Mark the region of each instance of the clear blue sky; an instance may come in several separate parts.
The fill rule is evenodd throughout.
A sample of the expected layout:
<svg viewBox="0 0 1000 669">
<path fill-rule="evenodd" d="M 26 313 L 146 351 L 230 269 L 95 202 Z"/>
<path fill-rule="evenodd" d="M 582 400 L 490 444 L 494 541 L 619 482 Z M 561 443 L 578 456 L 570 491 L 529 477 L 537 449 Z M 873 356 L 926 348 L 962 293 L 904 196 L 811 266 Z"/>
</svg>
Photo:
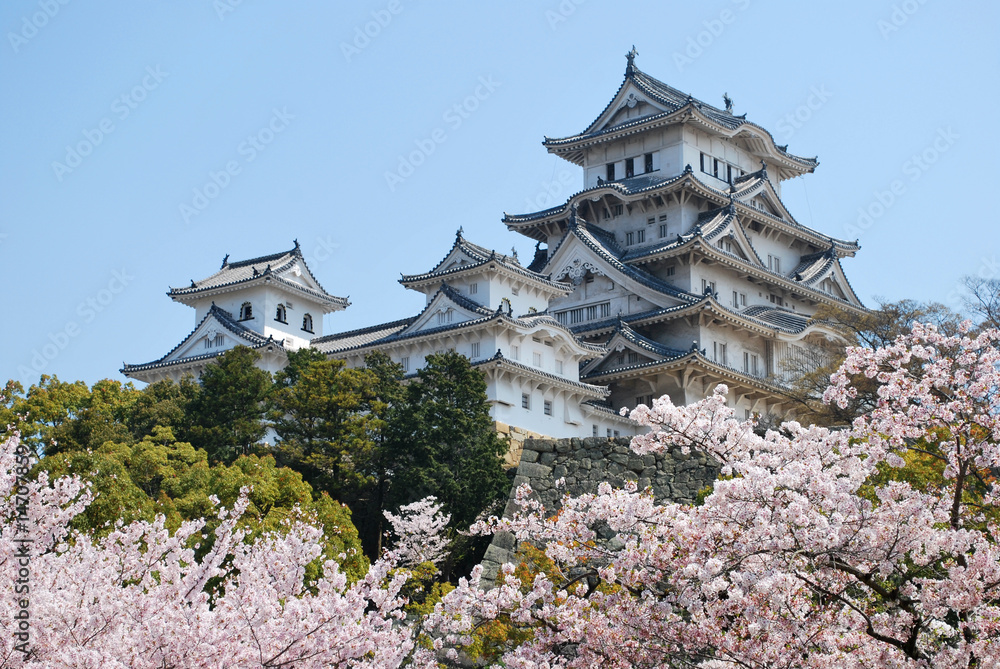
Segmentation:
<svg viewBox="0 0 1000 669">
<path fill-rule="evenodd" d="M 351 297 L 352 307 L 326 319 L 327 332 L 351 329 L 414 314 L 423 297 L 396 284 L 399 274 L 426 271 L 444 255 L 460 225 L 472 241 L 529 258 L 533 245 L 501 225 L 501 214 L 548 207 L 546 188 L 562 201 L 583 183 L 578 168 L 546 153 L 540 140 L 580 132 L 600 113 L 622 81 L 626 52 L 635 44 L 640 69 L 717 106 L 728 91 L 738 113 L 767 128 L 795 154 L 820 157 L 816 173 L 784 184 L 783 198 L 800 221 L 834 237 L 861 239 L 862 251 L 844 264 L 854 287 L 869 305 L 875 296 L 956 302 L 957 285 L 966 273 L 1000 274 L 1000 245 L 995 208 L 984 195 L 992 192 L 998 143 L 1000 11 L 994 2 L 855 0 L 835 3 L 739 1 L 606 3 L 594 1 L 471 3 L 396 0 L 355 2 L 232 0 L 145 0 L 113 1 L 6 0 L 1 4 L 0 253 L 8 286 L 3 290 L 0 377 L 36 382 L 40 370 L 66 380 L 118 378 L 121 363 L 158 359 L 194 326 L 194 311 L 165 297 L 165 290 L 214 273 L 225 254 L 241 259 L 288 249 L 297 237 L 326 290 Z M 436 130 L 438 141 L 407 178 L 388 186 L 386 173 L 400 171 L 400 157 L 428 148 Z M 212 199 L 195 200 L 214 174 L 223 187 L 207 189 Z M 876 214 L 859 222 L 859 208 Z M 476 108 L 458 115 L 455 104 Z"/>
</svg>

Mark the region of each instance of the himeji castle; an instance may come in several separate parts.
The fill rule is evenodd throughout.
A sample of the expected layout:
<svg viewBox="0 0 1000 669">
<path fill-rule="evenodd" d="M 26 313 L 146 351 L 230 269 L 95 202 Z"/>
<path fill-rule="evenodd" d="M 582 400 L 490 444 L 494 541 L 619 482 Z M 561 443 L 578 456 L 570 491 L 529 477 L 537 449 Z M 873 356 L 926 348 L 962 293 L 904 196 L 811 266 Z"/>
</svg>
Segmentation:
<svg viewBox="0 0 1000 669">
<path fill-rule="evenodd" d="M 465 355 L 486 376 L 488 397 L 498 429 L 515 437 L 627 436 L 640 429 L 619 412 L 666 394 L 678 405 L 702 399 L 720 382 L 730 387 L 730 404 L 740 415 L 765 414 L 788 415 L 795 409 L 781 391 L 794 361 L 819 359 L 843 342 L 832 328 L 810 318 L 822 304 L 860 313 L 865 309 L 846 278 L 840 261 L 857 253 L 859 244 L 830 237 L 797 222 L 781 201 L 781 181 L 813 172 L 818 160 L 792 155 L 763 128 L 733 113 L 729 97 L 721 110 L 681 92 L 637 69 L 635 49 L 628 53 L 624 81 L 597 119 L 577 135 L 543 140 L 548 151 L 582 168 L 583 188 L 561 205 L 544 211 L 503 215 L 507 228 L 537 242 L 530 264 L 470 242 L 460 228 L 444 258 L 426 272 L 402 276 L 399 283 L 426 296 L 425 307 L 414 316 L 353 331 L 324 335 L 323 315 L 348 307 L 348 300 L 327 294 L 307 267 L 297 245 L 290 251 L 224 265 L 211 277 L 168 292 L 171 298 L 196 308 L 196 328 L 173 350 L 157 361 L 122 368 L 126 375 L 146 382 L 198 373 L 218 354 L 241 343 L 262 352 L 261 366 L 274 372 L 286 363 L 287 351 L 309 346 L 359 367 L 373 350 L 386 353 L 412 376 L 432 353 L 453 350 Z"/>
</svg>

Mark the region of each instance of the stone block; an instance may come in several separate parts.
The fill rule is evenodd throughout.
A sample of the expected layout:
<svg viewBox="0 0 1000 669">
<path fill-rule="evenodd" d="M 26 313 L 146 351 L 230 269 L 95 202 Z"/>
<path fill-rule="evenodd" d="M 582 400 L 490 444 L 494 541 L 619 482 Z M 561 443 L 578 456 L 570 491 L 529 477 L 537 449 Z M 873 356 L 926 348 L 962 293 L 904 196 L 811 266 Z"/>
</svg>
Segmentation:
<svg viewBox="0 0 1000 669">
<path fill-rule="evenodd" d="M 550 477 L 552 472 L 552 468 L 542 464 L 522 461 L 517 472 L 517 477 L 514 479 L 525 477 L 532 479 L 545 478 Z"/>
</svg>

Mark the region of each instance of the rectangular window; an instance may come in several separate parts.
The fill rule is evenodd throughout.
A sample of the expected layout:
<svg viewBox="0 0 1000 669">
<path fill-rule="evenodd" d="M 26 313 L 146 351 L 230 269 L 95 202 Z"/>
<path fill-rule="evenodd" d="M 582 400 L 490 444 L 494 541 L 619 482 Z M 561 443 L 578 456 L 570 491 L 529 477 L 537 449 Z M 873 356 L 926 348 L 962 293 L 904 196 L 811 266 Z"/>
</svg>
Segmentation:
<svg viewBox="0 0 1000 669">
<path fill-rule="evenodd" d="M 613 434 L 614 438 L 616 438 L 620 437 L 620 433 L 619 430 L 614 430 Z"/>
<path fill-rule="evenodd" d="M 615 216 L 619 216 L 623 215 L 624 209 L 624 205 L 618 204 L 619 205 L 614 205 L 614 214 Z"/>
<path fill-rule="evenodd" d="M 653 225 L 655 222 L 655 217 L 651 217 L 647 218 L 647 225 Z"/>
<path fill-rule="evenodd" d="M 745 293 L 740 293 L 740 306 L 745 308 L 747 303 L 746 300 L 747 297 Z"/>
<path fill-rule="evenodd" d="M 723 343 L 713 342 L 713 360 L 723 365 L 727 365 L 726 354 L 727 345 Z"/>
<path fill-rule="evenodd" d="M 542 367 L 542 358 L 541 353 L 537 352 L 533 352 L 532 357 L 532 361 L 534 366 L 538 367 Z"/>
<path fill-rule="evenodd" d="M 633 245 L 635 242 L 635 236 L 634 232 L 630 231 L 626 233 L 626 245 Z"/>
<path fill-rule="evenodd" d="M 653 153 L 645 153 L 644 156 L 644 172 L 648 173 L 653 171 Z"/>
<path fill-rule="evenodd" d="M 630 350 L 627 354 L 627 359 L 628 363 L 633 364 L 638 363 L 639 359 L 638 353 Z"/>
<path fill-rule="evenodd" d="M 600 317 L 605 318 L 610 316 L 610 304 L 609 302 L 603 303 L 599 305 L 600 309 Z"/>
<path fill-rule="evenodd" d="M 555 363 L 555 370 L 557 374 L 563 374 L 564 372 L 564 364 L 562 360 L 556 360 Z"/>
<path fill-rule="evenodd" d="M 543 400 L 543 411 L 544 415 L 551 416 L 552 414 L 552 402 L 548 400 Z"/>
<path fill-rule="evenodd" d="M 610 212 L 606 207 L 604 210 L 604 219 L 606 220 L 610 219 Z"/>
<path fill-rule="evenodd" d="M 585 314 L 586 320 L 593 320 L 597 318 L 597 305 L 590 305 L 585 308 Z"/>
<path fill-rule="evenodd" d="M 661 224 L 659 227 L 659 238 L 663 238 L 667 237 L 668 232 L 668 228 L 667 224 Z"/>
<path fill-rule="evenodd" d="M 408 372 L 410 368 L 409 363 L 409 356 L 404 356 L 400 358 L 400 364 L 404 372 Z"/>
<path fill-rule="evenodd" d="M 700 167 L 702 172 L 707 174 L 710 173 L 711 159 L 703 153 L 701 153 L 700 158 Z"/>
<path fill-rule="evenodd" d="M 757 354 L 751 354 L 750 359 L 750 373 L 754 376 L 759 376 L 759 359 Z"/>
<path fill-rule="evenodd" d="M 667 220 L 667 216 L 666 214 L 662 214 L 660 215 L 659 216 L 659 221 L 663 222 Z"/>
<path fill-rule="evenodd" d="M 625 162 L 625 177 L 628 178 L 634 176 L 634 158 L 628 158 Z"/>
<path fill-rule="evenodd" d="M 713 159 L 713 176 L 720 179 L 724 179 L 724 163 L 723 163 L 717 159 Z"/>
<path fill-rule="evenodd" d="M 472 294 L 477 294 L 478 290 L 478 283 L 475 282 L 470 284 L 469 289 L 469 293 Z"/>
<path fill-rule="evenodd" d="M 513 359 L 515 360 L 519 360 L 519 346 L 515 345 L 511 347 L 511 354 Z"/>
<path fill-rule="evenodd" d="M 645 240 L 645 230 L 637 230 L 636 233 L 636 243 L 642 244 Z"/>
<path fill-rule="evenodd" d="M 480 342 L 472 342 L 471 347 L 471 358 L 474 359 L 478 358 L 480 355 Z"/>
<path fill-rule="evenodd" d="M 675 268 L 674 266 L 670 266 L 666 268 L 666 276 L 674 276 L 675 274 Z"/>
<path fill-rule="evenodd" d="M 732 303 L 735 309 L 739 307 L 739 296 L 737 291 L 733 291 L 732 295 L 733 299 Z"/>
<path fill-rule="evenodd" d="M 612 438 L 612 431 L 609 427 L 606 431 L 607 438 Z"/>
<path fill-rule="evenodd" d="M 702 279 L 702 294 L 705 295 L 710 293 L 715 295 L 716 291 L 716 283 L 713 281 L 709 281 L 705 279 Z"/>
<path fill-rule="evenodd" d="M 727 182 L 732 183 L 734 175 L 734 169 L 732 165 L 727 165 Z"/>
<path fill-rule="evenodd" d="M 595 423 L 595 425 L 592 425 L 592 436 L 596 438 L 597 436 L 598 438 L 598 427 Z"/>
<path fill-rule="evenodd" d="M 779 273 L 781 273 L 781 268 L 780 259 L 781 258 L 776 256 L 774 259 L 774 272 Z"/>
<path fill-rule="evenodd" d="M 521 398 L 521 405 L 523 409 L 530 410 L 530 397 L 527 393 L 522 393 Z"/>
<path fill-rule="evenodd" d="M 511 296 L 515 296 L 519 295 L 519 288 L 517 287 L 512 286 L 511 289 Z"/>
<path fill-rule="evenodd" d="M 783 306 L 783 298 L 773 293 L 769 295 L 769 301 L 773 304 L 779 306 Z"/>
<path fill-rule="evenodd" d="M 615 181 L 615 163 L 607 163 L 606 166 L 606 179 L 609 181 Z"/>
<path fill-rule="evenodd" d="M 746 409 L 745 412 L 745 420 L 750 420 L 751 418 L 751 411 L 748 409 Z"/>
</svg>

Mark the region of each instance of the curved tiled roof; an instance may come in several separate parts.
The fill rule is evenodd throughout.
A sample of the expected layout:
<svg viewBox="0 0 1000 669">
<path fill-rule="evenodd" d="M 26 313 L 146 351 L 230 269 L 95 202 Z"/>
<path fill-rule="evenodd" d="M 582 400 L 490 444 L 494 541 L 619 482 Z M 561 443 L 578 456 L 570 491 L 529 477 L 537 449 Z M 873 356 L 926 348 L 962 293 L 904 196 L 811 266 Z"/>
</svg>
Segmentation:
<svg viewBox="0 0 1000 669">
<path fill-rule="evenodd" d="M 610 395 L 610 391 L 607 386 L 600 386 L 572 380 L 532 367 L 506 357 L 498 350 L 495 355 L 488 359 L 472 362 L 473 367 L 493 363 L 499 363 L 516 369 L 524 373 L 577 389 L 585 391 L 592 395 L 600 397 L 606 397 Z"/>
<path fill-rule="evenodd" d="M 736 131 L 743 127 L 751 128 L 768 139 L 778 155 L 809 170 L 814 169 L 818 162 L 816 158 L 806 158 L 789 153 L 786 146 L 779 146 L 769 131 L 759 125 L 746 121 L 745 116 L 735 116 L 731 112 L 719 109 L 680 91 L 639 70 L 630 62 L 623 81 L 611 100 L 592 123 L 582 133 L 564 138 L 544 138 L 543 145 L 547 147 L 556 147 L 594 138 L 669 117 L 686 108 L 698 112 L 709 121 L 730 132 Z M 597 127 L 621 92 L 629 82 L 645 95 L 666 109 L 663 112 L 630 120 L 602 129 Z"/>
<path fill-rule="evenodd" d="M 428 272 L 414 275 L 402 275 L 399 281 L 403 285 L 441 278 L 446 278 L 462 272 L 482 267 L 493 262 L 514 273 L 552 288 L 565 289 L 562 285 L 551 280 L 548 276 L 522 266 L 516 257 L 503 255 L 471 243 L 463 238 L 460 230 L 456 236 L 456 241 L 445 257 L 434 269 Z M 444 262 L 457 248 L 477 262 L 461 265 L 444 270 L 439 269 Z"/>
<path fill-rule="evenodd" d="M 616 328 L 616 334 L 621 336 L 629 342 L 646 351 L 668 358 L 672 358 L 686 353 L 686 351 L 670 348 L 641 335 L 626 324 L 623 320 L 619 319 L 619 322 Z"/>
<path fill-rule="evenodd" d="M 400 320 L 336 334 L 327 335 L 311 340 L 310 346 L 324 353 L 332 351 L 353 348 L 363 346 L 401 331 L 411 324 L 418 317 L 414 316 Z"/>
<path fill-rule="evenodd" d="M 251 348 L 255 349 L 271 344 L 283 349 L 284 340 L 274 340 L 272 336 L 265 337 L 260 333 L 245 326 L 233 318 L 231 313 L 217 306 L 213 303 L 207 313 L 189 334 L 166 354 L 156 361 L 132 365 L 124 363 L 120 372 L 127 375 L 132 372 L 187 363 L 218 356 L 225 351 L 217 351 L 205 354 L 172 360 L 166 360 L 185 344 L 209 318 L 213 318 L 221 325 L 231 333 L 251 342 Z"/>
<path fill-rule="evenodd" d="M 167 295 L 175 299 L 194 296 L 206 291 L 234 286 L 260 280 L 265 277 L 294 289 L 301 291 L 323 302 L 327 302 L 345 308 L 350 304 L 346 298 L 334 296 L 326 292 L 306 264 L 297 241 L 293 250 L 235 262 L 228 262 L 228 257 L 218 272 L 200 281 L 192 281 L 191 286 L 180 288 L 170 288 Z M 304 285 L 282 278 L 278 274 L 289 269 L 297 263 L 320 288 L 315 290 Z"/>
<path fill-rule="evenodd" d="M 698 297 L 660 280 L 650 273 L 623 263 L 618 257 L 621 253 L 616 244 L 610 248 L 605 244 L 614 242 L 608 242 L 608 233 L 588 224 L 581 225 L 572 221 L 569 228 L 552 253 L 550 257 L 554 257 L 560 248 L 571 235 L 575 236 L 602 259 L 620 273 L 641 284 L 663 294 L 689 302 L 696 302 Z"/>
<path fill-rule="evenodd" d="M 511 230 L 532 226 L 526 224 L 555 217 L 562 218 L 570 217 L 574 202 L 582 197 L 591 198 L 598 196 L 602 192 L 631 197 L 648 193 L 670 186 L 687 179 L 699 187 L 723 200 L 727 200 L 733 205 L 738 205 L 751 213 L 781 224 L 791 231 L 798 231 L 812 238 L 813 243 L 822 243 L 832 245 L 848 254 L 852 254 L 861 249 L 857 241 L 852 242 L 831 237 L 802 224 L 790 216 L 787 220 L 736 198 L 751 195 L 754 189 L 750 188 L 736 192 L 724 191 L 714 187 L 698 178 L 688 165 L 684 171 L 676 176 L 668 178 L 652 174 L 647 174 L 603 183 L 599 185 L 581 190 L 569 196 L 565 204 L 537 212 L 522 214 L 505 214 L 502 220 Z M 770 190 L 787 213 L 787 208 L 772 186 Z M 766 170 L 760 170 L 742 178 L 754 175 L 766 177 Z M 720 205 L 724 208 L 729 205 Z"/>
<path fill-rule="evenodd" d="M 517 318 L 503 312 L 501 306 L 494 311 L 474 302 L 443 283 L 439 291 L 432 296 L 427 305 L 419 314 L 411 318 L 363 329 L 316 338 L 312 343 L 325 353 L 340 353 L 376 345 L 382 345 L 425 336 L 442 334 L 447 332 L 485 324 L 493 321 L 504 322 L 517 327 L 532 328 L 545 325 L 561 330 L 580 347 L 596 354 L 603 354 L 606 350 L 600 346 L 579 341 L 571 330 L 546 313 L 528 314 Z M 439 293 L 443 293 L 451 300 L 460 306 L 481 316 L 469 320 L 406 333 L 405 329 L 418 320 L 431 306 Z"/>
<path fill-rule="evenodd" d="M 693 349 L 675 357 L 656 361 L 645 362 L 588 374 L 585 378 L 598 378 L 602 376 L 609 376 L 661 366 L 698 363 L 705 369 L 719 372 L 744 383 L 754 386 L 765 391 L 783 394 L 783 388 L 771 379 L 753 376 L 733 367 L 711 360 L 700 350 Z"/>
</svg>

